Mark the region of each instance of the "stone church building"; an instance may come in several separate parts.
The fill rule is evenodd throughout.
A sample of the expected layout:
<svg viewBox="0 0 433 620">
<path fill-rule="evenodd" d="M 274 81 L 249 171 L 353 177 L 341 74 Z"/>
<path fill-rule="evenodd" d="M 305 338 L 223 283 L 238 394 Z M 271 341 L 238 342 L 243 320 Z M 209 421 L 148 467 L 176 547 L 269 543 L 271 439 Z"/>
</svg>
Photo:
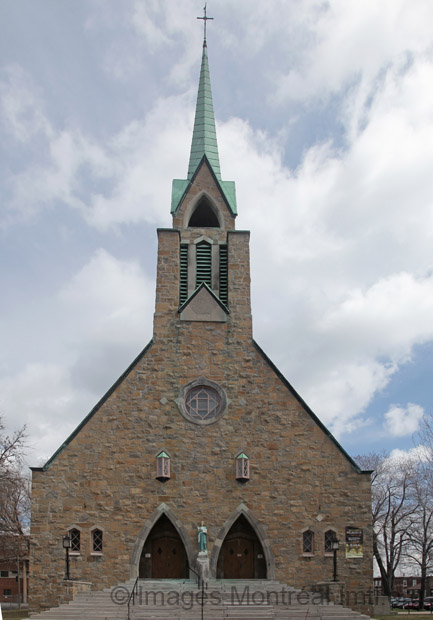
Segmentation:
<svg viewBox="0 0 433 620">
<path fill-rule="evenodd" d="M 235 229 L 237 207 L 234 183 L 221 179 L 206 46 L 204 42 L 195 120 L 187 179 L 173 181 L 171 210 L 173 227 L 159 230 L 155 314 L 152 340 L 44 466 L 33 470 L 30 587 L 31 608 L 57 605 L 64 598 L 65 554 L 61 539 L 69 534 L 70 578 L 90 583 L 95 591 L 132 579 L 182 579 L 201 571 L 211 579 L 276 580 L 297 588 L 312 588 L 319 583 L 333 581 L 334 539 L 338 539 L 338 579 L 349 593 L 365 594 L 372 590 L 372 549 L 370 472 L 362 472 L 253 339 L 250 297 L 249 231 Z M 200 556 L 197 531 L 203 528 Z"/>
</svg>

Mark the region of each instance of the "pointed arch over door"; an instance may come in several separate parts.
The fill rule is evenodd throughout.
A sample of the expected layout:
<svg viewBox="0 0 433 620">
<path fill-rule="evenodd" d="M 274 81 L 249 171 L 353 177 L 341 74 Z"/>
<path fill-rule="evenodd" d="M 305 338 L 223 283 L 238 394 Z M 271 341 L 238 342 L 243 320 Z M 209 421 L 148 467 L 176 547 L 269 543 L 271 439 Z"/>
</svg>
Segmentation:
<svg viewBox="0 0 433 620">
<path fill-rule="evenodd" d="M 211 575 L 221 578 L 236 578 L 247 579 L 252 578 L 271 579 L 275 578 L 275 562 L 268 538 L 263 527 L 245 504 L 240 504 L 230 516 L 220 531 L 214 543 L 210 560 L 210 569 Z"/>
<path fill-rule="evenodd" d="M 193 565 L 194 555 L 193 547 L 184 527 L 169 507 L 162 503 L 146 521 L 139 534 L 132 554 L 130 572 L 131 578 L 141 577 L 166 578 L 185 578 L 189 576 L 188 566 Z"/>
</svg>

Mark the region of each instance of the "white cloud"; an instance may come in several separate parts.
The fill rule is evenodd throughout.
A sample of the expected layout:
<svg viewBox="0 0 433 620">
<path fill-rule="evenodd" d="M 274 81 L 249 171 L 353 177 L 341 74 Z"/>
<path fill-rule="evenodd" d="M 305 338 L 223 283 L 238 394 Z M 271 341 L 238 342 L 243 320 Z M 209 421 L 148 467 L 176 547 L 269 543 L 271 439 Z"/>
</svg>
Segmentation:
<svg viewBox="0 0 433 620">
<path fill-rule="evenodd" d="M 139 221 L 161 222 L 164 217 L 168 220 L 169 209 L 162 209 L 161 204 L 170 205 L 170 178 L 187 173 L 187 146 L 190 140 L 193 114 L 192 99 L 188 94 L 157 101 L 145 119 L 134 121 L 105 143 L 99 143 L 76 130 L 55 130 L 45 115 L 42 104 L 30 108 L 37 120 L 26 118 L 23 112 L 9 111 L 13 124 L 15 138 L 22 140 L 30 140 L 36 128 L 42 135 L 41 158 L 12 175 L 9 180 L 12 195 L 8 204 L 9 214 L 4 220 L 4 225 L 10 223 L 14 213 L 26 219 L 49 207 L 64 205 L 79 210 L 88 224 L 102 230 L 124 223 L 135 223 Z M 11 99 L 20 101 L 25 98 L 33 102 L 31 88 L 21 93 L 12 82 L 8 91 Z M 94 190 L 89 194 L 89 181 Z"/>
<path fill-rule="evenodd" d="M 423 0 L 386 0 L 380 3 L 373 0 L 365 0 L 361 3 L 344 0 L 332 0 L 325 5 L 312 2 L 308 3 L 301 23 L 309 34 L 309 45 L 305 45 L 296 67 L 292 68 L 280 82 L 277 96 L 280 101 L 287 97 L 301 100 L 314 96 L 322 97 L 327 94 L 340 91 L 357 81 L 361 80 L 363 88 L 370 90 L 381 71 L 386 70 L 391 63 L 398 62 L 403 57 L 421 54 L 431 49 L 432 37 L 429 25 L 433 19 L 433 6 Z"/>
<path fill-rule="evenodd" d="M 220 95 L 224 104 L 241 92 L 247 114 L 251 109 L 256 123 L 233 118 L 217 125 L 223 179 L 236 180 L 239 212 L 237 228 L 251 228 L 255 332 L 260 343 L 320 417 L 339 435 L 369 423 L 362 412 L 411 355 L 415 345 L 432 341 L 433 263 L 431 251 L 433 239 L 433 119 L 432 4 L 421 0 L 391 0 L 356 3 L 343 0 L 292 2 L 276 0 L 253 7 L 241 0 L 234 5 L 224 0 L 218 8 L 222 14 L 230 9 L 230 16 L 212 24 L 235 63 L 249 61 L 239 79 L 254 74 L 254 81 L 238 93 L 226 61 Z M 8 139 L 31 155 L 13 163 L 6 185 L 12 196 L 4 205 L 25 219 L 43 213 L 46 208 L 73 208 L 101 245 L 111 229 L 140 222 L 169 226 L 170 179 L 185 177 L 192 126 L 201 28 L 194 21 L 200 10 L 191 1 L 174 4 L 167 2 L 132 3 L 126 11 L 117 3 L 96 3 L 99 7 L 111 7 L 88 26 L 98 30 L 101 57 L 119 54 L 115 72 L 126 83 L 133 75 L 124 69 L 131 61 L 135 72 L 163 51 L 179 47 L 179 54 L 162 75 L 159 64 L 154 72 L 173 93 L 183 83 L 191 84 L 191 66 L 194 61 L 192 92 L 145 102 L 146 113 L 123 101 L 120 117 L 129 119 L 108 138 L 52 119 L 44 102 L 50 93 L 17 64 L 7 68 L 1 89 Z M 49 377 L 58 351 L 58 384 L 67 396 L 75 385 L 83 385 L 94 398 L 127 358 L 148 340 L 154 300 L 154 276 L 143 272 L 137 263 L 121 261 L 99 249 L 53 299 L 44 301 L 47 317 L 38 322 L 42 340 L 33 331 L 32 340 L 48 358 L 42 362 L 35 352 L 32 368 Z M 342 135 L 306 149 L 295 171 L 284 165 L 286 145 L 303 119 L 288 119 L 287 101 L 297 98 L 307 110 L 312 98 L 327 100 L 334 93 L 332 114 L 341 122 Z M 397 433 L 416 424 L 416 411 L 404 406 L 400 412 L 390 411 L 386 422 Z M 281 105 L 271 110 L 276 129 L 273 136 L 258 128 L 260 122 L 267 126 L 266 96 L 277 98 Z M 29 384 L 29 366 L 12 376 L 27 386 L 30 404 L 36 389 Z M 128 51 L 115 32 L 118 26 L 135 36 Z M 255 68 L 259 55 L 269 70 L 265 74 Z M 109 26 L 115 49 L 100 33 Z M 143 100 L 150 97 L 143 79 Z"/>
<path fill-rule="evenodd" d="M 325 315 L 319 326 L 319 330 L 344 339 L 346 344 L 350 343 L 357 348 L 378 357 L 385 355 L 396 362 L 405 361 L 413 345 L 422 343 L 433 339 L 433 326 L 430 318 L 433 313 L 433 275 L 417 279 L 411 274 L 404 273 L 393 275 L 377 282 L 364 292 L 360 290 L 350 291 L 347 299 L 343 300 L 339 306 Z"/>
<path fill-rule="evenodd" d="M 428 164 L 433 158 L 433 65 L 423 58 L 398 75 L 397 71 L 388 73 L 371 99 L 367 113 L 348 124 L 348 143 L 345 151 L 337 151 L 328 143 L 308 149 L 300 166 L 292 174 L 282 163 L 281 150 L 264 134 L 251 129 L 247 123 L 234 119 L 219 129 L 219 135 L 226 150 L 222 158 L 225 177 L 237 180 L 240 228 L 252 228 L 253 295 L 256 332 L 262 333 L 271 348 L 270 354 L 321 418 L 338 434 L 365 424 L 362 413 L 377 392 L 386 386 L 390 378 L 410 357 L 414 346 L 432 340 L 433 283 L 431 251 L 433 223 L 433 178 Z"/>
<path fill-rule="evenodd" d="M 385 414 L 385 421 L 384 425 L 386 430 L 394 437 L 401 437 L 411 435 L 419 429 L 419 425 L 424 413 L 423 408 L 415 404 L 409 403 L 404 408 L 393 404 Z"/>
<path fill-rule="evenodd" d="M 160 21 L 163 14 L 163 5 L 156 0 L 151 0 L 145 3 L 139 2 L 133 2 L 131 18 L 132 23 L 139 33 L 144 36 L 147 43 L 151 51 L 158 49 L 163 45 L 169 45 L 169 39 L 163 28 L 156 23 L 158 17 Z"/>
<path fill-rule="evenodd" d="M 71 132 L 65 131 L 57 133 L 51 130 L 46 152 L 46 165 L 35 164 L 16 174 L 11 180 L 13 195 L 9 208 L 17 212 L 21 217 L 28 218 L 45 208 L 60 204 L 64 204 L 70 207 L 86 212 L 86 203 L 82 200 L 80 176 L 84 171 L 93 176 L 94 182 L 107 177 L 112 173 L 112 166 L 103 149 L 77 132 Z"/>
<path fill-rule="evenodd" d="M 404 462 L 413 463 L 429 461 L 432 457 L 430 449 L 423 445 L 418 446 L 414 447 L 407 450 L 397 449 L 392 450 L 390 454 L 388 459 L 391 464 L 394 459 L 400 462 Z"/>
<path fill-rule="evenodd" d="M 26 359 L 48 357 L 46 362 L 29 362 L 15 372 L 4 373 L 0 381 L 0 409 L 10 426 L 14 428 L 26 423 L 37 457 L 48 458 L 55 451 L 151 338 L 151 318 L 154 301 L 154 282 L 145 276 L 136 262 L 119 260 L 100 249 L 79 272 L 50 300 L 44 300 L 43 305 L 47 323 L 39 334 L 34 332 L 34 323 L 27 321 L 17 327 L 26 345 Z M 33 314 L 37 316 L 38 308 L 32 308 Z"/>
<path fill-rule="evenodd" d="M 4 68 L 0 82 L 0 117 L 5 130 L 20 142 L 25 143 L 40 132 L 44 134 L 51 134 L 51 128 L 42 111 L 43 102 L 31 78 L 19 64 L 13 64 Z"/>
<path fill-rule="evenodd" d="M 29 464 L 35 465 L 34 459 L 46 460 L 63 442 L 86 413 L 89 403 L 89 393 L 82 389 L 76 390 L 71 386 L 68 368 L 57 362 L 50 364 L 27 364 L 15 375 L 6 377 L 0 380 L 0 406 L 6 421 L 12 429 L 16 429 L 26 424 L 31 448 L 28 452 L 27 457 Z"/>
<path fill-rule="evenodd" d="M 145 220 L 154 223 L 160 223 L 165 218 L 168 224 L 171 182 L 172 178 L 186 176 L 187 169 L 188 145 L 190 143 L 193 113 L 192 102 L 189 96 L 179 96 L 157 101 L 154 107 L 143 121 L 135 121 L 113 138 L 107 149 L 111 159 L 116 164 L 112 171 L 112 190 L 104 194 L 93 194 L 91 203 L 85 213 L 86 221 L 100 229 L 127 222 L 136 222 Z"/>
<path fill-rule="evenodd" d="M 145 332 L 150 336 L 150 325 L 143 326 L 143 318 L 151 315 L 154 304 L 154 282 L 143 273 L 138 263 L 134 261 L 120 261 L 101 248 L 58 294 L 59 310 L 66 321 L 71 321 L 74 330 L 67 340 L 73 339 L 78 346 L 82 347 L 84 342 L 90 341 L 94 344 L 140 346 L 140 342 L 144 345 L 143 339 Z"/>
</svg>

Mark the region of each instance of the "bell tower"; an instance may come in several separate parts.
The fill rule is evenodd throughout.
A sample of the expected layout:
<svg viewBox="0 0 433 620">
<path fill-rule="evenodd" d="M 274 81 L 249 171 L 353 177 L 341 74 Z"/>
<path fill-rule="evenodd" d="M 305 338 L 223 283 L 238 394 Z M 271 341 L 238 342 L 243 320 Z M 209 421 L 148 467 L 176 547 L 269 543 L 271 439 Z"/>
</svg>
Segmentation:
<svg viewBox="0 0 433 620">
<path fill-rule="evenodd" d="M 174 179 L 172 187 L 171 212 L 173 220 L 173 229 L 158 229 L 159 243 L 156 306 L 154 329 L 154 339 L 164 336 L 162 330 L 178 322 L 219 323 L 228 324 L 232 330 L 240 317 L 251 338 L 249 243 L 249 231 L 235 231 L 235 219 L 237 215 L 235 184 L 231 181 L 223 181 L 221 175 L 206 43 L 206 37 L 203 43 L 202 59 L 187 179 Z"/>
</svg>

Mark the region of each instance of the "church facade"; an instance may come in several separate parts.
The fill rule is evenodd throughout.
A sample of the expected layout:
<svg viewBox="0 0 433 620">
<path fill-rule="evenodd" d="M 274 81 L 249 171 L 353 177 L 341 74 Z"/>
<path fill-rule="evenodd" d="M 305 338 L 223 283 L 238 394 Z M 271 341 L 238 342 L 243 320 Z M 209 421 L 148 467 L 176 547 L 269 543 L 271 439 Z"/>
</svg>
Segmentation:
<svg viewBox="0 0 433 620">
<path fill-rule="evenodd" d="M 33 468 L 30 604 L 34 609 L 60 603 L 65 585 L 65 552 L 62 537 L 69 536 L 70 578 L 92 583 L 92 589 L 102 589 L 130 579 L 181 579 L 203 569 L 210 578 L 276 580 L 302 589 L 333 580 L 334 542 L 338 539 L 338 580 L 351 593 L 365 597 L 372 589 L 372 545 L 370 475 L 356 465 L 253 339 L 250 294 L 249 232 L 234 229 L 237 210 L 234 184 L 221 179 L 205 41 L 203 53 L 188 179 L 173 181 L 172 206 L 173 228 L 158 230 L 158 257 L 153 339 L 43 468 Z"/>
</svg>

